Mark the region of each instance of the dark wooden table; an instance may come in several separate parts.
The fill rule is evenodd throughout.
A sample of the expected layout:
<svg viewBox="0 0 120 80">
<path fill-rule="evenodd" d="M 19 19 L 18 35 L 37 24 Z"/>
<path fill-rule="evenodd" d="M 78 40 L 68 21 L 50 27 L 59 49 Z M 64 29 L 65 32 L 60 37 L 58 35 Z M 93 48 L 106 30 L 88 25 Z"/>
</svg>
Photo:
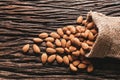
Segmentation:
<svg viewBox="0 0 120 80">
<path fill-rule="evenodd" d="M 38 79 L 42 80 L 45 79 L 49 80 L 54 79 L 58 80 L 63 79 L 73 80 L 77 79 L 86 80 L 115 80 L 120 80 L 120 60 L 108 58 L 102 59 L 90 59 L 93 63 L 95 67 L 95 71 L 93 73 L 89 74 L 84 72 L 80 73 L 74 73 L 70 72 L 68 68 L 63 66 L 58 65 L 55 63 L 52 65 L 47 65 L 43 66 L 39 58 L 39 56 L 32 54 L 32 50 L 31 49 L 31 54 L 23 54 L 21 51 L 22 46 L 27 43 L 33 44 L 32 39 L 32 38 L 37 37 L 39 33 L 44 32 L 48 32 L 48 33 L 56 30 L 56 28 L 63 27 L 66 25 L 75 24 L 76 24 L 76 18 L 80 15 L 86 16 L 87 12 L 91 10 L 100 12 L 110 16 L 120 16 L 120 0 L 0 0 L 0 80 L 3 79 L 34 79 L 34 80 Z M 43 49 L 44 49 L 44 45 L 39 46 Z"/>
</svg>

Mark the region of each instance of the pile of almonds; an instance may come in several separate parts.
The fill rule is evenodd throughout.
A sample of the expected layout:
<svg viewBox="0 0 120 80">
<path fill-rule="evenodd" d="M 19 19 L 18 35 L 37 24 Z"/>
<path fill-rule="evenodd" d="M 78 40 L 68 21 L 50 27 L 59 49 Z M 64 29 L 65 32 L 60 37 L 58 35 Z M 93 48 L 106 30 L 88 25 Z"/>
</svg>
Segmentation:
<svg viewBox="0 0 120 80">
<path fill-rule="evenodd" d="M 90 61 L 88 61 L 85 57 L 85 55 L 89 53 L 91 51 L 92 47 L 93 46 L 97 36 L 98 32 L 97 28 L 93 21 L 91 20 L 89 21 L 85 20 L 84 21 L 82 16 L 79 16 L 77 19 L 77 24 L 76 26 L 72 25 L 67 26 L 62 28 L 58 28 L 56 32 L 51 32 L 50 34 L 43 32 L 45 33 L 40 33 L 38 38 L 34 38 L 33 41 L 36 43 L 34 44 L 33 45 L 33 51 L 36 53 L 40 54 L 40 58 L 43 64 L 47 63 L 52 63 L 56 60 L 58 64 L 64 64 L 69 66 L 71 71 L 75 71 L 74 72 L 81 70 L 86 70 L 88 72 L 92 72 L 93 70 L 93 66 Z M 37 44 L 38 43 L 43 43 L 41 42 L 45 42 L 46 46 L 46 51 L 45 53 L 41 53 L 41 50 Z M 27 53 L 29 49 L 30 44 L 25 44 L 22 49 L 24 53 Z"/>
</svg>

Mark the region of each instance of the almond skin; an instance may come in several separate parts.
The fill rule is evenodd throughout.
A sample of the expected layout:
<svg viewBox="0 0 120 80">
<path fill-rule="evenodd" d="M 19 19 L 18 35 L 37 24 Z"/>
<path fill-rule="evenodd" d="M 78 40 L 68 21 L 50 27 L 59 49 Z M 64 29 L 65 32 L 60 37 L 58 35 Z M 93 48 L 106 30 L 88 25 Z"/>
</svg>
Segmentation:
<svg viewBox="0 0 120 80">
<path fill-rule="evenodd" d="M 39 38 L 33 38 L 33 40 L 35 43 L 39 43 L 43 42 L 43 40 Z"/>
<path fill-rule="evenodd" d="M 91 31 L 90 33 L 89 31 L 88 38 L 90 40 L 94 40 L 95 37 L 94 36 Z"/>
<path fill-rule="evenodd" d="M 48 62 L 51 63 L 55 60 L 56 56 L 57 55 L 52 55 L 48 57 Z"/>
<path fill-rule="evenodd" d="M 68 65 L 69 65 L 69 60 L 67 56 L 64 56 L 63 58 L 63 62 Z"/>
<path fill-rule="evenodd" d="M 65 35 L 64 34 L 63 30 L 61 29 L 63 28 L 58 28 L 57 31 L 57 33 L 61 36 Z"/>
<path fill-rule="evenodd" d="M 44 65 L 47 61 L 48 57 L 49 56 L 45 53 L 43 53 L 41 56 L 41 60 Z"/>
<path fill-rule="evenodd" d="M 74 60 L 72 64 L 75 66 L 78 66 L 80 62 L 79 60 L 75 60 L 75 62 Z"/>
<path fill-rule="evenodd" d="M 81 45 L 84 50 L 90 49 L 89 48 L 88 44 L 84 43 L 81 44 Z"/>
<path fill-rule="evenodd" d="M 59 36 L 56 32 L 52 32 L 51 34 L 50 32 L 50 36 L 56 39 L 61 37 L 60 36 L 60 34 Z"/>
<path fill-rule="evenodd" d="M 89 65 L 87 68 L 87 72 L 92 72 L 94 70 L 93 65 Z"/>
<path fill-rule="evenodd" d="M 40 36 L 38 37 L 43 38 L 47 38 L 48 37 L 48 33 L 42 33 L 38 35 Z"/>
<path fill-rule="evenodd" d="M 75 72 L 78 70 L 77 67 L 76 67 L 72 64 L 70 64 L 70 69 Z"/>
<path fill-rule="evenodd" d="M 62 63 L 63 62 L 63 58 L 61 56 L 57 55 L 56 57 L 56 61 L 59 63 Z"/>
<path fill-rule="evenodd" d="M 69 38 L 70 40 L 76 37 L 72 34 L 70 34 Z"/>
<path fill-rule="evenodd" d="M 70 30 L 71 32 L 71 33 L 75 34 L 76 33 L 76 29 L 75 26 L 72 26 Z"/>
<path fill-rule="evenodd" d="M 69 48 L 70 52 L 74 52 L 73 51 L 77 50 L 77 48 L 73 46 L 70 46 Z"/>
<path fill-rule="evenodd" d="M 93 34 L 97 34 L 97 30 L 96 29 L 92 29 L 90 30 Z"/>
<path fill-rule="evenodd" d="M 84 36 L 83 37 L 87 38 L 90 32 L 89 30 L 86 30 Z"/>
<path fill-rule="evenodd" d="M 86 25 L 87 24 L 87 20 L 83 20 L 82 23 L 82 24 Z"/>
<path fill-rule="evenodd" d="M 27 44 L 23 46 L 22 50 L 24 53 L 28 52 L 28 51 L 30 47 L 30 46 L 31 45 Z"/>
<path fill-rule="evenodd" d="M 78 50 L 71 53 L 75 56 L 79 56 L 80 54 L 80 50 L 79 52 Z"/>
<path fill-rule="evenodd" d="M 52 48 L 47 48 L 46 51 L 47 53 L 52 54 L 56 53 L 56 50 Z"/>
<path fill-rule="evenodd" d="M 87 29 L 90 29 L 94 27 L 94 22 L 91 22 L 87 24 Z"/>
<path fill-rule="evenodd" d="M 80 55 L 85 55 L 85 51 L 81 48 L 80 49 Z"/>
<path fill-rule="evenodd" d="M 46 46 L 51 48 L 55 48 L 54 47 L 53 43 L 52 43 L 48 41 L 47 43 L 46 41 Z"/>
<path fill-rule="evenodd" d="M 57 46 L 61 46 L 61 41 L 58 39 L 55 40 L 55 45 Z"/>
<path fill-rule="evenodd" d="M 76 45 L 79 46 L 81 45 L 81 43 L 79 39 L 78 38 L 74 38 L 70 40 L 72 41 L 71 42 Z"/>
<path fill-rule="evenodd" d="M 70 55 L 67 56 L 70 62 L 74 61 L 73 60 L 72 56 Z"/>
<path fill-rule="evenodd" d="M 89 40 L 87 40 L 86 43 L 90 46 L 91 46 L 95 43 Z"/>
<path fill-rule="evenodd" d="M 82 69 L 86 68 L 86 64 L 80 63 L 78 66 L 78 68 Z"/>
<path fill-rule="evenodd" d="M 61 54 L 65 53 L 64 52 L 64 49 L 60 47 L 58 48 L 56 48 L 56 52 L 60 53 Z"/>
<path fill-rule="evenodd" d="M 67 48 L 65 48 L 65 52 L 70 53 L 70 50 Z"/>
<path fill-rule="evenodd" d="M 35 44 L 33 44 L 33 51 L 36 53 L 40 53 L 41 52 L 39 47 Z"/>
<path fill-rule="evenodd" d="M 64 48 L 66 45 L 66 40 L 65 39 L 61 39 L 61 46 Z"/>
<path fill-rule="evenodd" d="M 71 40 L 67 41 L 66 46 L 68 49 L 71 45 L 71 41 L 69 41 Z"/>
<path fill-rule="evenodd" d="M 54 38 L 50 37 L 48 37 L 44 39 L 46 40 L 44 41 L 54 42 Z"/>
<path fill-rule="evenodd" d="M 84 17 L 80 16 L 78 17 L 76 22 L 78 23 L 82 23 L 83 19 L 83 18 Z"/>
<path fill-rule="evenodd" d="M 68 40 L 69 40 L 69 36 L 65 34 L 63 35 L 63 39 Z"/>
</svg>

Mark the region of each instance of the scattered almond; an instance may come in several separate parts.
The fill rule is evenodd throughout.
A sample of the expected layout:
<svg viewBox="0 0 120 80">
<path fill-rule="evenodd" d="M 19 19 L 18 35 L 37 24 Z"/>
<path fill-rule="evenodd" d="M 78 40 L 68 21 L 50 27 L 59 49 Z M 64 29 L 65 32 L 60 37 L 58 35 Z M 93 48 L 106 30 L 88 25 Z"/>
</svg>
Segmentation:
<svg viewBox="0 0 120 80">
<path fill-rule="evenodd" d="M 40 53 L 40 48 L 35 44 L 33 44 L 33 51 L 36 53 Z"/>
<path fill-rule="evenodd" d="M 60 47 L 58 48 L 56 48 L 56 52 L 60 53 L 61 54 L 65 53 L 64 52 L 64 49 Z"/>
<path fill-rule="evenodd" d="M 82 69 L 86 68 L 86 65 L 82 63 L 81 62 L 78 66 L 78 68 Z"/>
<path fill-rule="evenodd" d="M 30 46 L 31 45 L 27 44 L 25 45 L 24 45 L 22 49 L 24 53 L 28 52 L 28 51 L 30 47 Z"/>
<path fill-rule="evenodd" d="M 48 57 L 48 62 L 51 63 L 55 60 L 56 56 L 57 55 L 52 55 Z"/>
<path fill-rule="evenodd" d="M 76 67 L 72 64 L 70 64 L 70 69 L 73 71 L 77 71 L 78 70 L 77 67 Z"/>
<path fill-rule="evenodd" d="M 82 23 L 83 19 L 82 15 L 81 17 L 80 15 L 77 19 L 77 23 Z"/>
<path fill-rule="evenodd" d="M 64 34 L 63 30 L 61 29 L 63 28 L 58 28 L 57 31 L 57 33 L 61 36 L 65 35 Z"/>
<path fill-rule="evenodd" d="M 47 38 L 48 37 L 48 33 L 42 33 L 38 35 L 40 36 L 38 37 L 43 38 Z"/>
<path fill-rule="evenodd" d="M 67 56 L 64 56 L 63 58 L 63 62 L 68 65 L 69 65 L 69 60 Z"/>
<path fill-rule="evenodd" d="M 61 56 L 57 55 L 56 57 L 56 61 L 59 63 L 62 63 L 63 62 L 63 58 Z"/>
<path fill-rule="evenodd" d="M 54 38 L 50 37 L 48 37 L 44 39 L 46 40 L 44 41 L 54 42 Z"/>
<path fill-rule="evenodd" d="M 74 60 L 72 64 L 75 66 L 78 66 L 80 62 L 80 60 L 75 60 L 75 62 Z"/>
<path fill-rule="evenodd" d="M 52 32 L 51 34 L 50 32 L 50 36 L 54 38 L 60 38 L 60 34 L 59 36 L 56 32 Z"/>
<path fill-rule="evenodd" d="M 57 46 L 61 46 L 61 41 L 58 39 L 55 40 L 55 45 Z"/>
<path fill-rule="evenodd" d="M 33 40 L 35 43 L 39 43 L 43 42 L 43 40 L 39 38 L 33 38 Z"/>
<path fill-rule="evenodd" d="M 48 41 L 47 43 L 46 41 L 46 46 L 51 48 L 55 48 L 54 47 L 53 43 L 52 43 Z"/>
<path fill-rule="evenodd" d="M 56 53 L 56 50 L 53 48 L 46 48 L 46 52 L 50 54 L 52 54 Z"/>
<path fill-rule="evenodd" d="M 64 48 L 66 45 L 66 40 L 65 39 L 61 39 L 61 46 Z"/>
<path fill-rule="evenodd" d="M 43 64 L 45 64 L 47 60 L 48 57 L 46 53 L 43 53 L 41 56 L 41 60 Z"/>
</svg>

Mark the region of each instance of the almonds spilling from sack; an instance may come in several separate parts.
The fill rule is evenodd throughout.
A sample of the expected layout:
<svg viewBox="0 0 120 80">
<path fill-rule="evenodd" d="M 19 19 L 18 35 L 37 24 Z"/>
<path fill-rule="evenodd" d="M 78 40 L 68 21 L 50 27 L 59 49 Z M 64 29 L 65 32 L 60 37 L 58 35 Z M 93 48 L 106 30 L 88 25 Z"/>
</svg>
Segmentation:
<svg viewBox="0 0 120 80">
<path fill-rule="evenodd" d="M 37 44 L 40 43 L 45 42 L 46 46 L 45 46 L 46 48 L 45 49 L 46 53 L 38 54 L 41 56 L 40 58 L 43 64 L 47 63 L 53 63 L 56 59 L 56 62 L 60 64 L 64 63 L 65 65 L 70 67 L 70 70 L 75 72 L 81 70 L 86 70 L 88 72 L 92 72 L 94 68 L 90 61 L 88 61 L 85 57 L 85 55 L 89 53 L 91 50 L 93 46 L 97 36 L 98 32 L 98 30 L 96 26 L 92 20 L 90 20 L 90 22 L 86 20 L 84 20 L 82 16 L 79 16 L 77 19 L 77 24 L 76 26 L 72 25 L 67 26 L 62 28 L 59 28 L 55 31 L 57 32 L 52 32 L 49 34 L 45 32 L 38 35 L 38 38 L 34 38 L 33 41 L 36 43 L 34 44 L 33 45 L 33 51 L 36 53 L 41 53 L 41 49 L 38 47 L 41 47 Z M 30 45 L 28 44 L 26 44 L 22 49 L 24 53 L 27 53 L 29 51 Z"/>
</svg>

